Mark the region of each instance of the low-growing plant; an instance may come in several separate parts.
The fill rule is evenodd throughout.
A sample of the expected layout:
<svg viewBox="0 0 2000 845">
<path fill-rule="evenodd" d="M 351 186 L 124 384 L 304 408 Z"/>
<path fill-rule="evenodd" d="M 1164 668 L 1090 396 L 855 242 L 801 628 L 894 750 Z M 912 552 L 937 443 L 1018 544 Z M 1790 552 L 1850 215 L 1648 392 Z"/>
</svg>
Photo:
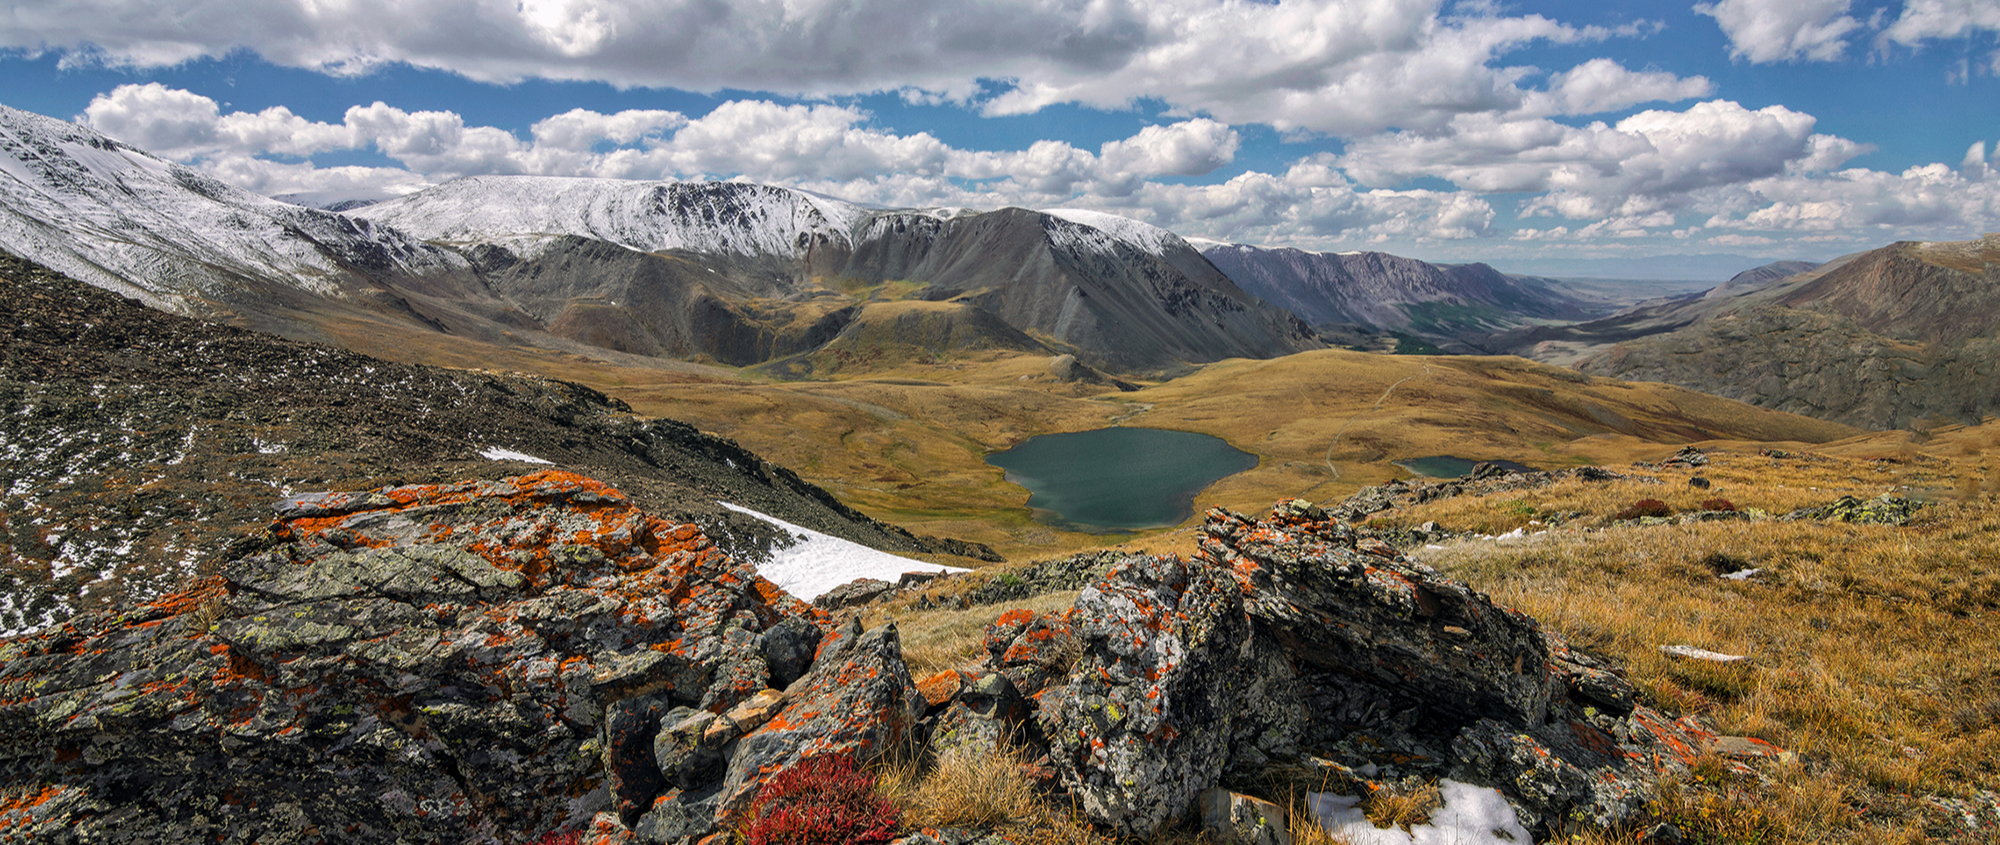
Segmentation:
<svg viewBox="0 0 2000 845">
<path fill-rule="evenodd" d="M 1397 828 L 1408 834 L 1412 825 L 1426 823 L 1432 814 L 1444 804 L 1436 782 L 1425 782 L 1417 784 L 1386 786 L 1370 793 L 1362 805 L 1364 816 L 1377 828 Z"/>
<path fill-rule="evenodd" d="M 876 775 L 858 770 L 851 755 L 831 755 L 811 758 L 773 776 L 760 790 L 751 807 L 752 821 L 746 832 L 750 845 L 880 845 L 893 839 L 901 821 L 899 808 L 875 793 Z"/>
<path fill-rule="evenodd" d="M 1706 511 L 1724 511 L 1733 512 L 1737 510 L 1737 507 L 1727 499 L 1718 497 L 1705 500 L 1701 503 L 1701 508 Z"/>
<path fill-rule="evenodd" d="M 1665 517 L 1671 515 L 1672 510 L 1666 503 L 1657 499 L 1640 499 L 1614 515 L 1614 520 L 1632 520 L 1647 517 Z"/>
<path fill-rule="evenodd" d="M 582 832 L 577 830 L 565 831 L 552 830 L 533 841 L 532 845 L 579 845 L 582 841 Z"/>
</svg>

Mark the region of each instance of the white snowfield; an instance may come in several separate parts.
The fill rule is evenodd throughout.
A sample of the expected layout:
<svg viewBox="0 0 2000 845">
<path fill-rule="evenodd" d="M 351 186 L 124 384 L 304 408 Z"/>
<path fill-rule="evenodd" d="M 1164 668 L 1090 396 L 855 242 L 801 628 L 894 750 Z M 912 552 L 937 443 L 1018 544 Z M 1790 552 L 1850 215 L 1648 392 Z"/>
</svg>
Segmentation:
<svg viewBox="0 0 2000 845">
<path fill-rule="evenodd" d="M 287 204 L 252 193 L 107 138 L 79 125 L 0 105 L 0 247 L 87 282 L 174 311 L 189 312 L 188 300 L 239 287 L 246 278 L 332 296 L 351 273 L 344 265 L 370 266 L 410 274 L 470 270 L 470 263 L 456 253 L 423 244 L 404 234 L 331 213 Z"/>
<path fill-rule="evenodd" d="M 1169 230 L 1129 218 L 1102 212 L 1080 209 L 1057 208 L 1042 210 L 1044 214 L 1094 230 L 1099 234 L 1095 238 L 1085 235 L 1077 238 L 1079 244 L 1106 252 L 1110 242 L 1122 242 L 1143 252 L 1163 256 L 1170 246 L 1194 248 L 1182 238 Z"/>
<path fill-rule="evenodd" d="M 798 258 L 821 243 L 851 248 L 898 218 L 925 218 L 946 222 L 978 212 L 963 208 L 875 209 L 803 191 L 741 182 L 657 181 L 511 175 L 468 177 L 344 213 L 445 243 L 497 243 L 524 246 L 538 239 L 572 236 L 601 240 L 644 252 L 679 250 L 702 253 Z M 1183 241 L 1170 231 L 1116 215 L 1077 209 L 1055 209 L 1041 212 L 1074 225 L 1051 227 L 1050 238 L 1055 244 L 1108 252 L 1116 242 L 1156 255 Z"/>
<path fill-rule="evenodd" d="M 1359 807 L 1360 797 L 1325 793 L 1307 793 L 1308 808 L 1327 831 L 1353 845 L 1530 845 L 1533 841 L 1504 797 L 1495 789 L 1478 787 L 1447 779 L 1438 783 L 1444 804 L 1432 814 L 1428 823 L 1412 825 L 1408 834 L 1396 827 L 1375 828 Z"/>
<path fill-rule="evenodd" d="M 577 236 L 610 242 L 642 252 L 673 250 L 754 256 L 798 257 L 814 242 L 850 243 L 854 226 L 874 213 L 864 207 L 789 189 L 745 183 L 689 182 L 526 176 L 477 176 L 458 179 L 407 196 L 348 211 L 350 216 L 377 221 L 437 242 L 485 242 L 534 236 Z"/>
<path fill-rule="evenodd" d="M 893 582 L 906 572 L 965 572 L 969 570 L 897 556 L 846 540 L 821 533 L 727 502 L 717 502 L 722 506 L 767 522 L 794 536 L 796 542 L 789 547 L 773 550 L 770 562 L 759 566 L 759 574 L 801 600 L 809 601 L 841 585 L 863 577 Z"/>
</svg>

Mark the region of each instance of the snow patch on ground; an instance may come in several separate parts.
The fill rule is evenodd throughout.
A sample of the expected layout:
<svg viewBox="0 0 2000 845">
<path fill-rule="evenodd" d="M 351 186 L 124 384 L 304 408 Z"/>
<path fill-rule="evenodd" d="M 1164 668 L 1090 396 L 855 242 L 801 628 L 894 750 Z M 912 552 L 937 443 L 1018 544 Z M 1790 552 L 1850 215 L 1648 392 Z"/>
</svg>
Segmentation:
<svg viewBox="0 0 2000 845">
<path fill-rule="evenodd" d="M 490 460 L 499 461 L 507 460 L 531 463 L 553 465 L 552 461 L 520 452 L 498 447 L 490 447 L 481 451 L 480 454 Z"/>
<path fill-rule="evenodd" d="M 1360 797 L 1308 792 L 1307 804 L 1313 814 L 1327 831 L 1353 845 L 1530 845 L 1533 841 L 1503 796 L 1495 789 L 1479 787 L 1446 779 L 1439 784 L 1444 803 L 1426 824 L 1413 825 L 1408 833 L 1397 828 L 1377 829 L 1369 822 L 1359 807 Z"/>
<path fill-rule="evenodd" d="M 905 572 L 965 572 L 969 570 L 897 556 L 843 539 L 818 532 L 727 502 L 717 502 L 722 506 L 767 522 L 793 535 L 796 542 L 789 547 L 773 550 L 770 561 L 758 567 L 759 574 L 801 600 L 809 601 L 841 585 L 863 577 L 894 582 Z"/>
</svg>

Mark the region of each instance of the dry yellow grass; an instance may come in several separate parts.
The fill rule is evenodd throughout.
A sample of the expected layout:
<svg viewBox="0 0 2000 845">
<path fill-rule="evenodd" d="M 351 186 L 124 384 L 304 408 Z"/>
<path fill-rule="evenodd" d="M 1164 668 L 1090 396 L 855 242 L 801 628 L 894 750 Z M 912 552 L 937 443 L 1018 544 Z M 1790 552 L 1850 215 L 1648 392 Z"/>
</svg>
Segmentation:
<svg viewBox="0 0 2000 845">
<path fill-rule="evenodd" d="M 944 608 L 916 610 L 902 604 L 872 607 L 863 618 L 864 624 L 871 627 L 891 620 L 897 623 L 905 658 L 913 675 L 920 678 L 939 671 L 961 667 L 984 655 L 984 630 L 1002 614 L 1013 609 L 1022 608 L 1041 613 L 1070 608 L 1078 594 L 1075 590 L 1038 595 L 1018 602 L 976 606 L 966 609 Z"/>
<path fill-rule="evenodd" d="M 1764 738 L 1796 755 L 1755 764 L 1758 777 L 1736 776 L 1716 759 L 1660 784 L 1651 812 L 1680 826 L 1692 841 L 1718 843 L 1916 843 L 1952 836 L 1947 819 L 1926 806 L 1926 797 L 1963 798 L 1978 790 L 2000 790 L 2000 561 L 2000 502 L 1983 488 L 1996 467 L 1983 456 L 2000 423 L 1979 427 L 1945 427 L 1920 443 L 1901 433 L 1873 433 L 1775 459 L 1758 453 L 1758 444 L 1712 443 L 1712 464 L 1695 470 L 1616 468 L 1656 476 L 1660 482 L 1558 483 L 1545 488 L 1441 500 L 1377 517 L 1386 526 L 1436 521 L 1450 528 L 1498 533 L 1567 510 L 1572 521 L 1549 533 L 1509 542 L 1469 541 L 1422 553 L 1423 560 L 1527 613 L 1577 644 L 1619 660 L 1655 707 L 1707 715 L 1726 734 Z M 1683 511 L 1717 497 L 1776 515 L 1851 494 L 1866 499 L 1887 491 L 1933 501 L 1908 527 L 1762 520 L 1608 527 L 1606 517 L 1638 498 L 1658 498 Z M 963 611 L 896 611 L 906 640 L 931 640 L 936 666 L 976 654 L 982 627 L 1007 606 Z M 1260 794 L 1293 808 L 1291 828 L 1299 845 L 1336 843 L 1303 813 L 1304 790 L 1341 792 L 1337 785 L 1293 783 L 1277 776 Z M 1421 821 L 1429 809 L 1422 796 L 1383 792 L 1362 804 L 1371 821 L 1400 826 Z M 1639 845 L 1643 829 L 1558 831 L 1549 841 L 1566 845 Z M 1725 665 L 1669 659 L 1658 650 L 1670 643 L 1750 656 L 1745 664 Z M 1749 581 L 1723 580 L 1721 570 L 1762 569 Z M 1200 841 L 1184 828 L 1155 839 L 1155 843 Z M 1065 606 L 1072 594 L 1033 604 L 1039 611 Z M 1642 457 L 1664 458 L 1673 448 L 1653 445 Z M 1713 482 L 1707 490 L 1687 485 L 1694 474 Z"/>
<path fill-rule="evenodd" d="M 877 791 L 903 809 L 905 824 L 912 828 L 957 827 L 999 832 L 1014 842 L 1054 845 L 1116 845 L 1115 841 L 1092 828 L 1074 807 L 1060 805 L 1038 791 L 1022 769 L 1023 761 L 1014 751 L 984 755 L 950 752 L 935 758 L 913 757 L 886 764 L 878 774 Z M 1175 840 L 1163 840 L 1159 845 L 1170 845 Z"/>
<path fill-rule="evenodd" d="M 2000 513 L 1989 496 L 1953 496 L 1962 479 L 1986 474 L 1977 463 L 1918 453 L 1896 463 L 1818 456 L 1775 461 L 1754 455 L 1722 455 L 1700 472 L 1717 481 L 1715 490 L 1686 488 L 1686 471 L 1662 473 L 1666 485 L 1565 484 L 1539 491 L 1459 498 L 1416 507 L 1385 520 L 1503 528 L 1526 519 L 1521 509 L 1583 511 L 1588 525 L 1645 493 L 1683 508 L 1688 499 L 1713 493 L 1775 512 L 1827 502 L 1844 493 L 1869 497 L 1887 488 L 1938 500 L 1907 527 L 1803 522 L 1723 522 L 1560 531 L 1509 543 L 1462 542 L 1422 558 L 1583 645 L 1620 660 L 1652 702 L 1670 709 L 1705 713 L 1726 733 L 1763 738 L 1799 754 L 1797 761 L 1767 768 L 1768 783 L 1736 779 L 1715 769 L 1666 785 L 1657 809 L 1712 842 L 1920 842 L 1940 820 L 1923 811 L 1924 796 L 1965 797 L 1975 790 L 2000 790 Z M 1658 650 L 1665 644 L 1684 644 L 1752 658 L 1738 666 L 1670 659 Z M 1720 579 L 1720 569 L 1760 568 L 1748 582 Z"/>
</svg>

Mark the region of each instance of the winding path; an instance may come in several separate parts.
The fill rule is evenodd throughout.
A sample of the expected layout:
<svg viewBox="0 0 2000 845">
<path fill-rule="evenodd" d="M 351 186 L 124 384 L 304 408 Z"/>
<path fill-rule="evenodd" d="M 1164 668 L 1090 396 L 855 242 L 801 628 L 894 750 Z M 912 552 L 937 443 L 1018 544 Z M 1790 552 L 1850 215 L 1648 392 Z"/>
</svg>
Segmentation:
<svg viewBox="0 0 2000 845">
<path fill-rule="evenodd" d="M 1425 361 L 1422 374 L 1404 377 L 1389 385 L 1369 410 L 1355 413 L 1347 419 L 1336 432 L 1330 442 L 1323 457 L 1323 461 L 1332 475 L 1329 479 L 1315 484 L 1300 493 L 1301 497 L 1322 485 L 1336 481 L 1340 478 L 1340 471 L 1330 458 L 1346 431 L 1362 415 L 1380 410 L 1396 388 L 1409 381 L 1419 378 L 1428 377 L 1431 373 L 1431 366 Z"/>
</svg>

